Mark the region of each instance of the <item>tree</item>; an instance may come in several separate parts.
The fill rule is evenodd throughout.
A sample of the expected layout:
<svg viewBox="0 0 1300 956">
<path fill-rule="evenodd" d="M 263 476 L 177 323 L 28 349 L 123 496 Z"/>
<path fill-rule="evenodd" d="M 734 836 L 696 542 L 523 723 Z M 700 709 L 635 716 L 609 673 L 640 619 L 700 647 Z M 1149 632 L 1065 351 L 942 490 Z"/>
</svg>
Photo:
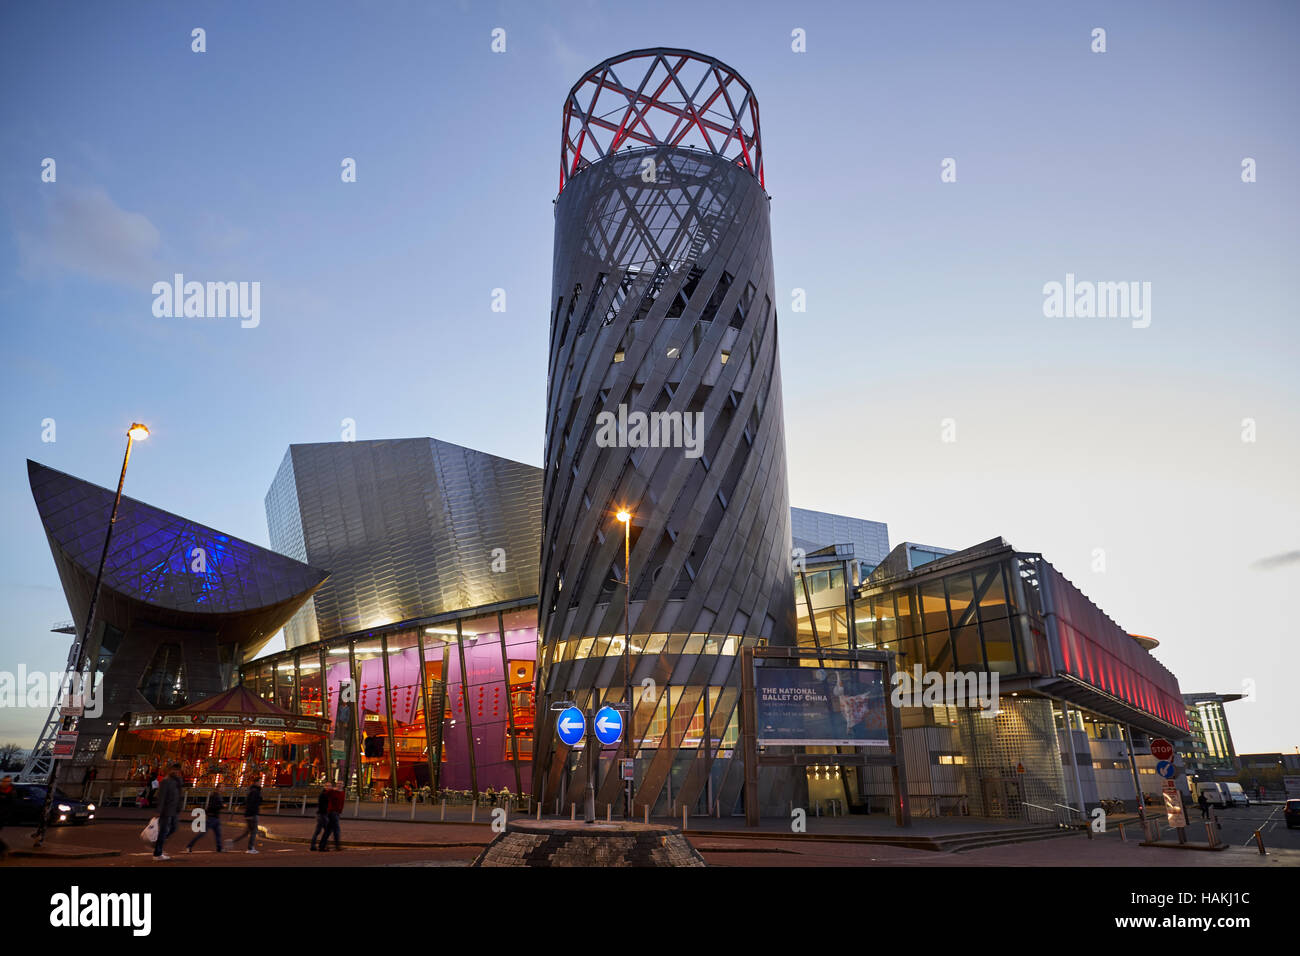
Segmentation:
<svg viewBox="0 0 1300 956">
<path fill-rule="evenodd" d="M 18 770 L 22 768 L 26 751 L 19 744 L 11 743 L 0 744 L 0 770 Z"/>
</svg>

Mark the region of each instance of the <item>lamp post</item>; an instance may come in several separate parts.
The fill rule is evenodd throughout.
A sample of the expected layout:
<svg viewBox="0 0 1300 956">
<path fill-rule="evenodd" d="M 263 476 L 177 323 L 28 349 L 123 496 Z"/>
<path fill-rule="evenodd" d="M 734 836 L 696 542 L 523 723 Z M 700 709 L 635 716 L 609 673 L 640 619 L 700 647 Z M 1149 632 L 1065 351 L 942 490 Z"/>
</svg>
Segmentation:
<svg viewBox="0 0 1300 956">
<path fill-rule="evenodd" d="M 622 508 L 617 514 L 617 519 L 624 524 L 625 532 L 625 631 L 624 654 L 625 690 L 624 702 L 627 708 L 627 721 L 624 729 L 625 759 L 632 759 L 631 741 L 634 712 L 632 697 L 630 667 L 630 605 L 631 601 L 630 560 L 630 523 L 631 513 Z M 632 815 L 632 793 L 633 781 L 629 780 L 625 782 L 625 820 L 630 820 Z"/>
<path fill-rule="evenodd" d="M 117 489 L 90 599 L 86 625 L 80 636 L 75 638 L 68 660 L 70 666 L 69 689 L 73 680 L 80 682 L 84 702 L 84 681 L 80 678 L 85 647 L 91 637 L 103 572 L 122 495 L 124 483 L 133 443 L 147 438 L 150 432 L 144 424 L 133 422 L 127 431 L 127 444 Z M 41 846 L 45 837 L 47 822 L 52 806 L 58 773 L 59 761 L 52 757 L 44 804 L 34 837 L 35 846 Z M 74 757 L 76 748 L 74 743 L 73 751 Z"/>
</svg>

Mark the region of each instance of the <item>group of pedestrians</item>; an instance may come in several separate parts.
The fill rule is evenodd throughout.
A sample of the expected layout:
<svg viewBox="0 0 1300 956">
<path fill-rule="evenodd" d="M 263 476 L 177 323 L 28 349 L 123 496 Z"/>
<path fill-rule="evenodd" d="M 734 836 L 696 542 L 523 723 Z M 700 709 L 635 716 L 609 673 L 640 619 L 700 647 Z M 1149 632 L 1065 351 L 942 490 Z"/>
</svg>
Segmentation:
<svg viewBox="0 0 1300 956">
<path fill-rule="evenodd" d="M 158 828 L 153 854 L 154 861 L 165 861 L 173 859 L 164 852 L 166 840 L 177 830 L 182 801 L 183 784 L 180 763 L 172 763 L 158 788 Z M 186 844 L 186 852 L 191 852 L 206 832 L 213 832 L 217 852 L 224 852 L 225 844 L 222 833 L 221 815 L 226 805 L 218 785 L 209 795 L 204 808 L 204 827 Z M 230 839 L 232 844 L 247 834 L 248 840 L 246 854 L 259 854 L 256 846 L 262 798 L 262 787 L 254 782 L 249 788 L 245 798 L 243 814 L 247 830 Z"/>
<path fill-rule="evenodd" d="M 342 788 L 336 782 L 329 782 L 319 795 L 317 804 L 316 825 L 311 838 L 310 851 L 327 851 L 329 838 L 333 835 L 335 851 L 341 850 L 341 837 L 340 822 L 345 800 Z M 319 847 L 317 843 L 319 835 Z"/>
</svg>

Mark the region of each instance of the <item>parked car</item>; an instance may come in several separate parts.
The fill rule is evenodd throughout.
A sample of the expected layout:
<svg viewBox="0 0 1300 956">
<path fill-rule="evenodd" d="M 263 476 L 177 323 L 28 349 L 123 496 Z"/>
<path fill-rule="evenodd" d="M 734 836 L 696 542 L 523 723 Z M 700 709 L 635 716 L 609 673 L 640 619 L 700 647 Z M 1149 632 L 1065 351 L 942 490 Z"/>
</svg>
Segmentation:
<svg viewBox="0 0 1300 956">
<path fill-rule="evenodd" d="M 51 825 L 66 824 L 86 824 L 95 818 L 96 804 L 74 800 L 56 788 L 47 824 Z M 46 786 L 32 784 L 19 784 L 14 786 L 15 796 L 12 823 L 16 825 L 37 823 L 47 795 Z"/>
<path fill-rule="evenodd" d="M 1300 826 L 1300 799 L 1287 799 L 1284 805 L 1283 814 L 1285 823 L 1288 829 Z"/>
</svg>

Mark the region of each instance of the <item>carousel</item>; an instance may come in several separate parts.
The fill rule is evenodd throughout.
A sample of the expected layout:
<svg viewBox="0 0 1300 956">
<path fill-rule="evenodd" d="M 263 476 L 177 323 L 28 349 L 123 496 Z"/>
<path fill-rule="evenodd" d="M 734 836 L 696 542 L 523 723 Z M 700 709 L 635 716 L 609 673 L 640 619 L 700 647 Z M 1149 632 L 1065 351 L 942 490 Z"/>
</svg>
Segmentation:
<svg viewBox="0 0 1300 956">
<path fill-rule="evenodd" d="M 182 763 L 182 775 L 191 786 L 223 785 L 241 787 L 255 783 L 278 787 L 308 786 L 322 781 L 327 773 L 329 722 L 325 717 L 296 715 L 251 693 L 241 685 L 174 711 L 140 713 L 131 718 L 130 733 L 151 743 L 150 756 L 157 763 L 176 761 Z"/>
</svg>

